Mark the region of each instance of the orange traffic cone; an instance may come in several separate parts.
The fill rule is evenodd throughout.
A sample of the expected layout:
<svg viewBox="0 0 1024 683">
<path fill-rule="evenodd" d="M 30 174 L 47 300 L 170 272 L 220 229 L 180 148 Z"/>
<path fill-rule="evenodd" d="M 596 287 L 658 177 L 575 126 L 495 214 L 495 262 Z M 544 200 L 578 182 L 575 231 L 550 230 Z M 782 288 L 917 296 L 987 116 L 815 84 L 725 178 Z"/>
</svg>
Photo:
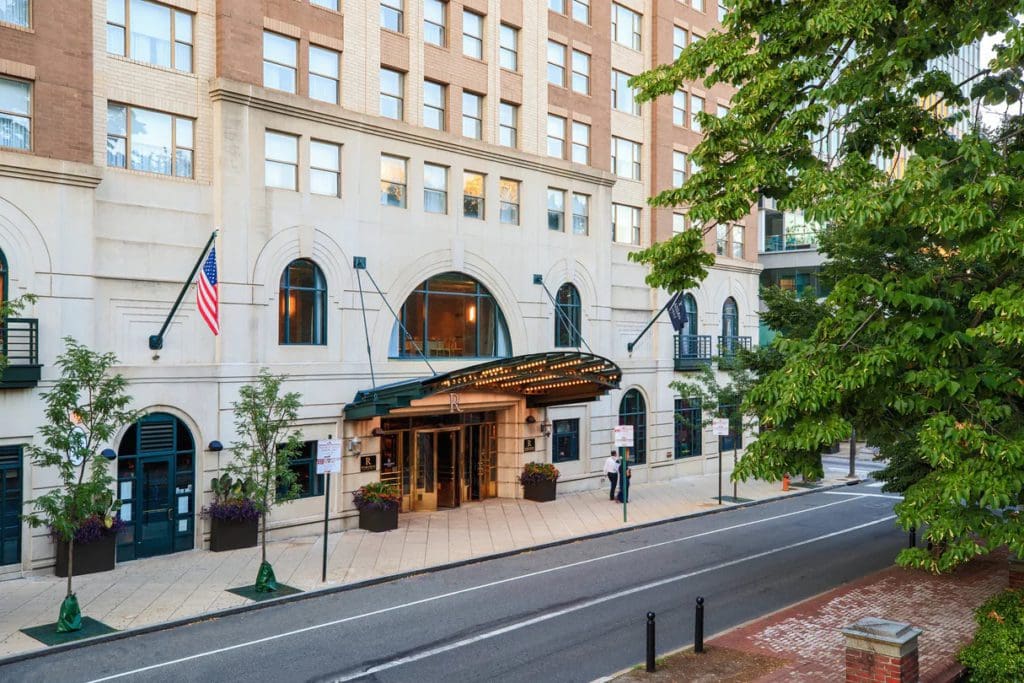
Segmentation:
<svg viewBox="0 0 1024 683">
<path fill-rule="evenodd" d="M 782 481 L 782 491 L 790 491 L 790 477 L 788 474 L 784 474 Z"/>
</svg>

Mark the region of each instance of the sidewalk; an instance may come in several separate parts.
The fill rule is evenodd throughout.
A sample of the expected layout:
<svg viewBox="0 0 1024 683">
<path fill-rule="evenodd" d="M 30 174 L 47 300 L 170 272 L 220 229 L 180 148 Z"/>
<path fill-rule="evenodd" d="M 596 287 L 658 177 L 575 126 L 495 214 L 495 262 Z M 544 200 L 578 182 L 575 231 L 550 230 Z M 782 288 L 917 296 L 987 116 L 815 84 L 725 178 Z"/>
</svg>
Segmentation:
<svg viewBox="0 0 1024 683">
<path fill-rule="evenodd" d="M 728 503 L 717 506 L 717 475 L 705 475 L 631 486 L 628 525 L 622 523 L 622 506 L 608 500 L 606 488 L 583 492 L 562 494 L 553 502 L 537 503 L 520 499 L 492 499 L 447 511 L 400 514 L 398 530 L 382 533 L 349 530 L 328 536 L 328 585 L 345 584 L 602 532 L 733 506 Z M 83 614 L 121 631 L 247 604 L 249 600 L 225 590 L 253 584 L 260 561 L 257 548 L 218 553 L 196 550 L 120 564 L 112 571 L 78 577 L 73 581 Z M 66 583 L 48 571 L 33 575 L 0 583 L 0 657 L 44 647 L 41 643 L 21 633 L 19 629 L 54 622 Z M 268 556 L 279 582 L 304 590 L 321 588 L 322 537 L 302 537 L 268 543 Z M 757 501 L 800 493 L 800 487 L 783 494 L 779 483 L 749 482 L 739 485 L 739 496 Z M 820 485 L 843 483 L 843 479 L 825 479 Z"/>
</svg>

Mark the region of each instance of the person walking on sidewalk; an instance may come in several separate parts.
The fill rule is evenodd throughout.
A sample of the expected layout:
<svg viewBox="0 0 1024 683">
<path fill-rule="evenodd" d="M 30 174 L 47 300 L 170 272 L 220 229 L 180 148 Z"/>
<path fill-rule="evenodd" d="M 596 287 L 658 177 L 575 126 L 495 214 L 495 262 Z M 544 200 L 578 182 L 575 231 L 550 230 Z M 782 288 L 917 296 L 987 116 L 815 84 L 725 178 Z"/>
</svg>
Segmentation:
<svg viewBox="0 0 1024 683">
<path fill-rule="evenodd" d="M 631 478 L 631 469 L 627 466 L 625 472 L 625 476 L 620 483 L 618 490 L 617 502 L 622 503 L 628 501 L 629 490 L 629 481 Z"/>
<path fill-rule="evenodd" d="M 620 461 L 617 451 L 612 451 L 610 455 L 606 460 L 603 469 L 607 476 L 610 482 L 610 500 L 615 500 L 616 488 L 620 466 Z"/>
</svg>

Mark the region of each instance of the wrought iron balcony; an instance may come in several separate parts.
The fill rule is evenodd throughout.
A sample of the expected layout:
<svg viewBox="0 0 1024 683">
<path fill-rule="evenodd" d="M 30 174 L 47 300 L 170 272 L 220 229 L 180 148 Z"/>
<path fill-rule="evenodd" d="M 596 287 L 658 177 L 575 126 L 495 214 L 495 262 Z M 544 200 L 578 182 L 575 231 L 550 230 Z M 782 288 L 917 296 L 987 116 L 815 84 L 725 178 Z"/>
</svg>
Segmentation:
<svg viewBox="0 0 1024 683">
<path fill-rule="evenodd" d="M 41 365 L 39 361 L 38 332 L 38 320 L 33 318 L 8 318 L 0 321 L 0 352 L 7 360 L 7 366 L 0 375 L 0 389 L 35 387 L 39 381 L 41 373 Z"/>
<path fill-rule="evenodd" d="M 735 358 L 736 354 L 740 349 L 748 351 L 752 348 L 751 336 L 718 336 L 718 345 L 719 367 L 726 366 Z"/>
<path fill-rule="evenodd" d="M 693 370 L 710 364 L 711 358 L 711 336 L 705 335 L 676 335 L 674 343 L 674 370 L 679 371 Z"/>
</svg>

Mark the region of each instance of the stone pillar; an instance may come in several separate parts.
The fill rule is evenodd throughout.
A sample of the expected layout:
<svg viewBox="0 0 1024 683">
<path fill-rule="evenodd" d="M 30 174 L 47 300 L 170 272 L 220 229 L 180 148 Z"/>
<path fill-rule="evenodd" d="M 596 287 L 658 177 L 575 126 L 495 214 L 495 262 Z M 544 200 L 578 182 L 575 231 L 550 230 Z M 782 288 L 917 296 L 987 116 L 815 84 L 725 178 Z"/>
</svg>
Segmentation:
<svg viewBox="0 0 1024 683">
<path fill-rule="evenodd" d="M 1011 552 L 1008 557 L 1009 571 L 1009 588 L 1012 590 L 1024 589 L 1024 560 L 1016 556 Z"/>
<path fill-rule="evenodd" d="M 922 631 L 908 624 L 871 617 L 867 617 L 842 630 L 846 638 L 846 683 L 917 683 L 919 679 L 918 652 L 918 637 Z"/>
</svg>

